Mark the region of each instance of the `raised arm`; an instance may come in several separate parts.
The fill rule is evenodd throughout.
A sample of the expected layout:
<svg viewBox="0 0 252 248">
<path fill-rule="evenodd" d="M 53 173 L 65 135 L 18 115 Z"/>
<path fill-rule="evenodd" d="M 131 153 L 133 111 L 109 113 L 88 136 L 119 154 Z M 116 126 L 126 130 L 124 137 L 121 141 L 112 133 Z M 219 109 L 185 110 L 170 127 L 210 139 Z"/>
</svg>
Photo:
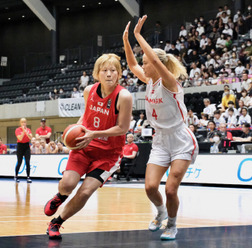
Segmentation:
<svg viewBox="0 0 252 248">
<path fill-rule="evenodd" d="M 147 18 L 147 15 L 145 15 L 141 18 L 139 18 L 137 25 L 136 25 L 134 30 L 134 34 L 139 44 L 143 50 L 149 61 L 155 68 L 162 79 L 163 85 L 168 89 L 174 92 L 178 92 L 176 79 L 174 76 L 160 60 L 149 44 L 146 41 L 140 33 L 141 30 L 144 23 Z"/>
<path fill-rule="evenodd" d="M 129 21 L 128 23 L 123 34 L 123 39 L 125 51 L 127 62 L 130 69 L 134 74 L 137 77 L 143 82 L 147 83 L 147 79 L 144 74 L 143 70 L 139 64 L 138 64 L 136 60 L 129 42 L 128 35 L 130 23 Z"/>
</svg>

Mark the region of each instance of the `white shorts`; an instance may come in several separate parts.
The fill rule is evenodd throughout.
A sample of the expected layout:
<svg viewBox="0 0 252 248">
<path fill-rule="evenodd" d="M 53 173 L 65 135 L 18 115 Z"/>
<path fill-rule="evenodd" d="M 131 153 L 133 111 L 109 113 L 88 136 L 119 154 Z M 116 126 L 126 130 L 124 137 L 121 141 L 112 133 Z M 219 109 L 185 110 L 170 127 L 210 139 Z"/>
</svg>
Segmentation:
<svg viewBox="0 0 252 248">
<path fill-rule="evenodd" d="M 148 163 L 166 167 L 169 167 L 170 163 L 177 159 L 187 160 L 191 160 L 193 164 L 195 160 L 198 153 L 198 144 L 196 139 L 194 135 L 189 128 L 186 127 L 186 125 L 181 126 L 181 127 L 174 130 L 156 130 L 156 132 L 153 139 L 152 148 L 149 158 Z"/>
</svg>

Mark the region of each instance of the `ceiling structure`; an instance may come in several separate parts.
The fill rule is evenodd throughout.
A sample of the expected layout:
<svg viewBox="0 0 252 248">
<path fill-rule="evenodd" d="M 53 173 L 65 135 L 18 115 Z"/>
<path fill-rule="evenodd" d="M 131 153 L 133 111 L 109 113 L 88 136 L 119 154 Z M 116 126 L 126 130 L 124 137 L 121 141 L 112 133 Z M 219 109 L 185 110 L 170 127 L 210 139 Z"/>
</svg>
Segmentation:
<svg viewBox="0 0 252 248">
<path fill-rule="evenodd" d="M 58 6 L 59 12 L 60 14 L 78 12 L 85 11 L 89 9 L 97 8 L 106 6 L 107 7 L 111 6 L 112 7 L 116 5 L 120 4 L 119 0 L 41 0 L 50 11 L 54 5 Z M 0 25 L 7 23 L 13 23 L 22 21 L 30 19 L 37 18 L 35 15 L 22 0 L 0 0 Z"/>
</svg>

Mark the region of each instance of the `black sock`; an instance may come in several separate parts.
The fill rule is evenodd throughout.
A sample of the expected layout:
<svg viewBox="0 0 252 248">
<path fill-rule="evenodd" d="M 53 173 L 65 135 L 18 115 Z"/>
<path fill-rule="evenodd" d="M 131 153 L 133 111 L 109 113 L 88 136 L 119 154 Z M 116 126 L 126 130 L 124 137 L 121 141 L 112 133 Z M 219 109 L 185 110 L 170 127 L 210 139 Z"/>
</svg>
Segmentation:
<svg viewBox="0 0 252 248">
<path fill-rule="evenodd" d="M 53 219 L 52 222 L 53 224 L 57 224 L 56 223 L 60 225 L 62 225 L 62 223 L 66 220 L 63 220 L 60 216 L 60 214 L 58 217 Z"/>
<path fill-rule="evenodd" d="M 57 193 L 57 195 L 61 200 L 63 202 L 69 197 L 66 195 L 62 195 L 59 193 Z"/>
</svg>

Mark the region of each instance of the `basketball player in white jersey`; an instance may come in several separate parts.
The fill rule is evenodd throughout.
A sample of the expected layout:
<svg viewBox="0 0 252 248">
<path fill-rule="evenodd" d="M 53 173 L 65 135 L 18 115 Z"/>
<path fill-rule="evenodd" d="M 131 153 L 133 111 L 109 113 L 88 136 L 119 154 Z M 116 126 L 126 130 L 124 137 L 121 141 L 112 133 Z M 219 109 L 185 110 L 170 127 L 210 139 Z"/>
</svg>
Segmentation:
<svg viewBox="0 0 252 248">
<path fill-rule="evenodd" d="M 191 162 L 195 162 L 194 161 L 198 152 L 198 145 L 195 137 L 186 125 L 185 122 L 187 111 L 184 101 L 183 89 L 176 79 L 180 76 L 187 76 L 186 70 L 174 56 L 170 54 L 166 54 L 164 50 L 160 49 L 152 49 L 140 33 L 142 27 L 147 17 L 145 14 L 138 22 L 134 30 L 134 35 L 144 52 L 143 61 L 143 67 L 139 66 L 132 51 L 128 38 L 130 22 L 126 26 L 123 37 L 127 61 L 130 69 L 139 79 L 147 84 L 146 94 L 145 98 L 147 119 L 155 130 L 151 152 L 147 166 L 145 178 L 145 188 L 147 195 L 151 201 L 156 207 L 158 212 L 156 218 L 149 224 L 149 230 L 156 231 L 160 228 L 164 219 L 168 218 L 167 225 L 160 238 L 163 240 L 170 240 L 175 239 L 177 233 L 176 220 L 179 203 L 177 192 L 180 184 Z M 166 207 L 158 189 L 162 177 L 170 166 L 170 170 L 166 184 L 165 192 L 167 200 Z"/>
</svg>

